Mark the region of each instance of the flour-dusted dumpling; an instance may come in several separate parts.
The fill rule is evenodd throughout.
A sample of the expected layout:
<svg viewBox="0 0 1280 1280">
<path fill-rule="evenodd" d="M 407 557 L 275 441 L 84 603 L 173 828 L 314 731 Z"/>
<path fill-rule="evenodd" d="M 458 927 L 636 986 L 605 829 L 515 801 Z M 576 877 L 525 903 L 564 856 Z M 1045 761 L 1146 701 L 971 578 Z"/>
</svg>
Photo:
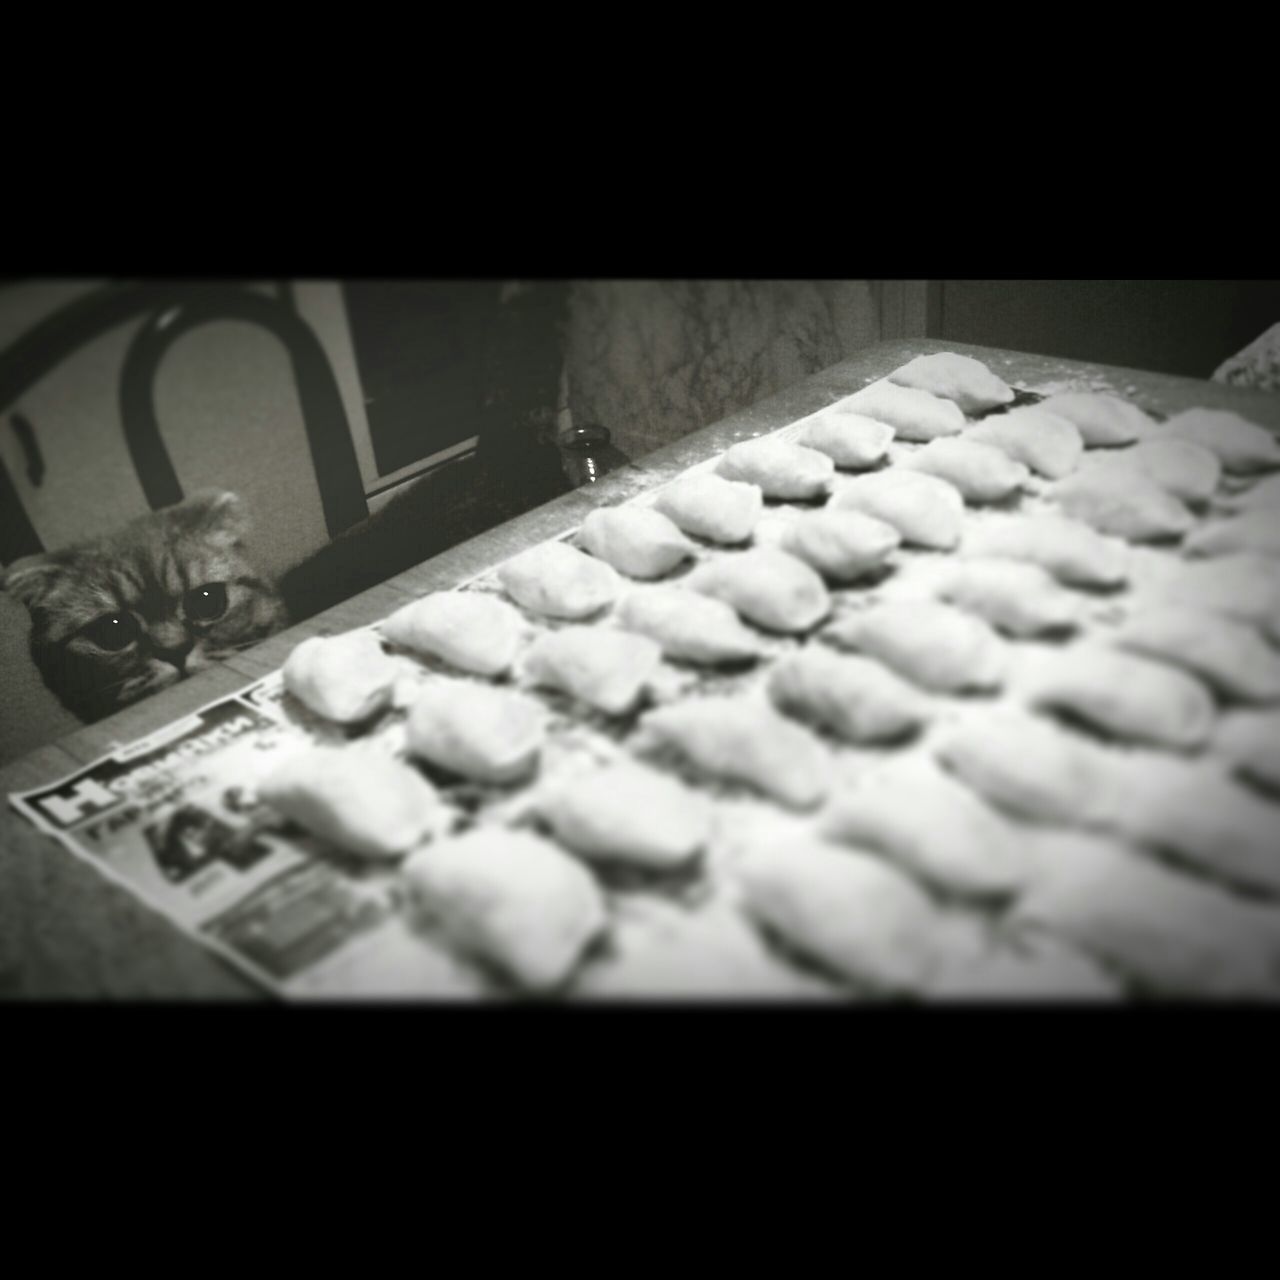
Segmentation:
<svg viewBox="0 0 1280 1280">
<path fill-rule="evenodd" d="M 724 478 L 757 485 L 766 497 L 781 500 L 806 500 L 820 498 L 830 492 L 836 464 L 826 453 L 771 436 L 738 442 L 721 456 L 716 468 L 717 473 Z"/>
<path fill-rule="evenodd" d="M 779 544 L 783 550 L 799 558 L 830 580 L 838 582 L 852 582 L 883 568 L 889 557 L 901 544 L 901 535 L 892 525 L 864 513 L 849 509 L 827 509 L 822 511 L 803 513 L 787 527 Z"/>
<path fill-rule="evenodd" d="M 1185 539 L 1184 550 L 1189 555 L 1210 557 L 1238 553 L 1253 553 L 1271 556 L 1280 556 L 1280 508 L 1263 507 L 1234 516 L 1226 520 L 1209 524 L 1197 530 Z"/>
<path fill-rule="evenodd" d="M 689 588 L 730 605 L 744 618 L 765 629 L 789 634 L 807 631 L 828 615 L 831 606 L 830 597 L 820 576 L 808 565 L 795 556 L 774 548 L 762 547 L 718 559 L 695 568 L 685 580 Z"/>
<path fill-rule="evenodd" d="M 671 520 L 656 510 L 633 506 L 603 507 L 591 512 L 584 520 L 577 535 L 578 546 L 628 576 L 641 579 L 661 578 L 695 555 L 695 548 Z"/>
<path fill-rule="evenodd" d="M 767 681 L 767 691 L 774 705 L 783 713 L 824 728 L 840 738 L 855 743 L 895 741 L 921 728 L 931 715 L 929 700 L 876 661 L 852 655 L 842 655 L 817 647 L 780 657 L 773 665 Z"/>
<path fill-rule="evenodd" d="M 450 812 L 442 803 L 434 787 L 408 764 L 368 747 L 339 748 L 314 745 L 287 757 L 256 785 L 258 796 L 286 817 L 347 852 L 369 858 L 382 859 L 400 857 L 422 841 L 446 829 L 450 822 Z"/>
<path fill-rule="evenodd" d="M 906 469 L 894 467 L 850 480 L 838 488 L 828 504 L 828 511 L 851 510 L 871 516 L 896 528 L 904 542 L 939 550 L 951 550 L 960 540 L 964 514 L 964 500 L 956 487 L 937 477 Z"/>
<path fill-rule="evenodd" d="M 737 544 L 748 540 L 763 513 L 763 494 L 759 486 L 707 473 L 678 478 L 661 492 L 653 508 L 669 518 L 685 533 L 721 544 Z"/>
<path fill-rule="evenodd" d="M 562 619 L 581 619 L 596 613 L 613 603 L 619 589 L 618 575 L 611 566 L 561 541 L 553 541 L 538 545 L 510 560 L 498 570 L 498 578 L 506 592 L 519 604 L 533 612 Z"/>
<path fill-rule="evenodd" d="M 1253 627 L 1204 609 L 1170 604 L 1152 606 L 1136 611 L 1118 629 L 1113 638 L 1121 647 L 1183 667 L 1201 677 L 1227 696 L 1248 701 L 1268 701 L 1280 699 L 1280 655 Z"/>
<path fill-rule="evenodd" d="M 948 958 L 946 965 L 940 965 L 928 991 L 929 999 L 961 1001 L 1114 1001 L 1122 999 L 1125 991 L 1118 981 L 1087 954 L 1043 931 L 1026 930 L 1015 933 L 995 932 L 965 954 Z"/>
<path fill-rule="evenodd" d="M 881 602 L 840 619 L 823 633 L 841 647 L 855 649 L 875 658 L 922 687 L 940 693 L 956 693 L 967 690 L 988 691 L 1002 687 L 1008 663 L 1007 646 L 984 621 L 952 606 L 924 599 Z"/>
<path fill-rule="evenodd" d="M 1081 522 L 1051 515 L 1035 516 L 1011 515 L 967 529 L 960 553 L 965 558 L 1006 558 L 1035 563 L 1068 585 L 1111 587 L 1122 585 L 1128 578 L 1128 560 L 1123 542 L 1099 534 Z"/>
<path fill-rule="evenodd" d="M 547 713 L 536 700 L 520 693 L 460 679 L 440 678 L 427 682 L 417 693 L 407 720 L 407 740 L 410 753 L 434 765 L 478 782 L 505 784 L 522 779 L 534 770 L 545 737 Z"/>
<path fill-rule="evenodd" d="M 1218 456 L 1225 470 L 1235 473 L 1248 473 L 1280 466 L 1280 442 L 1271 432 L 1233 412 L 1194 408 L 1173 416 L 1159 428 L 1161 435 L 1190 441 L 1208 449 Z"/>
<path fill-rule="evenodd" d="M 1146 542 L 1179 538 L 1194 526 L 1194 518 L 1182 501 L 1139 472 L 1118 472 L 1102 468 L 1087 468 L 1057 483 L 1049 490 L 1049 496 L 1066 516 L 1079 520 L 1102 534 L 1119 537 L 1131 542 Z"/>
<path fill-rule="evenodd" d="M 1280 806 L 1224 773 L 1196 762 L 1150 753 L 1128 762 L 1122 776 L 1127 800 L 1117 813 L 1117 829 L 1130 838 L 1163 851 L 1215 877 L 1243 889 L 1280 897 Z"/>
<path fill-rule="evenodd" d="M 485 676 L 498 676 L 509 670 L 518 648 L 523 624 L 520 615 L 512 606 L 496 597 L 475 592 L 441 591 L 411 602 L 389 616 L 380 626 L 381 633 L 393 643 L 417 652 L 438 658 L 459 669 Z"/>
<path fill-rule="evenodd" d="M 977 616 L 994 627 L 1013 636 L 1024 637 L 1073 629 L 1078 622 L 1079 610 L 1076 597 L 1061 586 L 1046 570 L 1035 564 L 1018 560 L 971 558 L 949 564 L 938 580 L 937 593 L 941 599 Z"/>
<path fill-rule="evenodd" d="M 1235 553 L 1205 560 L 1178 562 L 1167 577 L 1144 590 L 1144 598 L 1209 610 L 1265 626 L 1280 617 L 1280 560 L 1254 554 Z"/>
<path fill-rule="evenodd" d="M 318 715 L 340 724 L 356 723 L 387 707 L 391 703 L 397 671 L 396 663 L 384 652 L 376 636 L 371 631 L 357 631 L 330 637 L 311 636 L 296 646 L 281 669 L 285 690 Z"/>
<path fill-rule="evenodd" d="M 558 778 L 535 798 L 535 807 L 562 845 L 590 860 L 623 863 L 661 870 L 686 864 L 706 846 L 712 829 L 713 813 L 710 802 L 678 780 L 632 761 L 598 766 Z"/>
<path fill-rule="evenodd" d="M 860 391 L 840 402 L 842 408 L 893 427 L 899 440 L 920 442 L 959 433 L 965 426 L 964 414 L 956 404 L 926 391 L 900 386 L 885 379 L 871 383 Z"/>
<path fill-rule="evenodd" d="M 922 390 L 956 403 L 964 413 L 975 414 L 1010 403 L 1015 397 L 1015 391 L 980 361 L 954 352 L 944 352 L 916 357 L 887 376 L 895 385 Z"/>
<path fill-rule="evenodd" d="M 1280 711 L 1238 711 L 1223 717 L 1215 734 L 1213 744 L 1215 751 L 1230 761 L 1234 771 L 1261 783 L 1273 790 L 1280 791 Z"/>
<path fill-rule="evenodd" d="M 1137 474 L 1156 484 L 1177 498 L 1190 502 L 1203 502 L 1213 494 L 1221 478 L 1221 463 L 1212 452 L 1190 442 L 1177 439 L 1150 439 L 1128 448 L 1087 453 L 1081 465 L 1081 471 L 1096 469 L 1124 476 Z"/>
<path fill-rule="evenodd" d="M 1066 711 L 1096 727 L 1124 739 L 1181 749 L 1204 745 L 1214 724 L 1214 702 L 1200 680 L 1165 664 L 1089 641 L 1068 648 L 1038 654 L 1034 666 L 1027 665 L 1020 674 L 1020 690 L 1035 707 Z"/>
<path fill-rule="evenodd" d="M 424 847 L 404 862 L 403 874 L 416 910 L 456 948 L 498 968 L 524 992 L 549 993 L 566 982 L 589 945 L 607 930 L 607 917 L 602 897 L 590 873 L 570 855 L 531 833 L 494 828 L 480 828 Z"/>
<path fill-rule="evenodd" d="M 804 419 L 795 436 L 797 443 L 826 454 L 839 469 L 859 470 L 876 466 L 884 459 L 895 433 L 892 426 L 863 415 L 833 407 Z"/>
<path fill-rule="evenodd" d="M 608 952 L 585 965 L 571 992 L 574 998 L 616 1000 L 747 999 L 849 1001 L 852 994 L 834 979 L 798 967 L 778 955 L 737 904 L 722 899 L 692 911 L 657 895 L 634 894 L 615 898 Z"/>
<path fill-rule="evenodd" d="M 1079 429 L 1070 421 L 1036 407 L 1023 407 L 987 419 L 971 427 L 965 432 L 964 439 L 996 447 L 1042 476 L 1051 479 L 1060 479 L 1074 471 L 1080 462 L 1084 447 Z"/>
<path fill-rule="evenodd" d="M 983 897 L 1007 896 L 1019 890 L 1033 869 L 1016 828 L 972 791 L 952 778 L 926 755 L 896 758 L 866 773 L 853 785 L 834 792 L 820 819 L 819 830 L 825 839 L 877 852 L 902 866 L 917 878 L 948 894 Z"/>
<path fill-rule="evenodd" d="M 700 665 L 715 665 L 748 662 L 760 656 L 762 650 L 760 638 L 743 625 L 735 611 L 721 601 L 678 586 L 655 586 L 629 592 L 620 603 L 615 616 L 620 627 L 655 640 L 668 658 Z"/>
<path fill-rule="evenodd" d="M 1086 836 L 1063 836 L 1042 859 L 1035 883 L 1014 909 L 1013 919 L 1052 930 L 1126 975 L 1142 992 L 1160 996 L 1254 997 L 1277 994 L 1277 961 L 1280 957 L 1280 917 L 1189 876 L 1177 873 L 1112 841 Z"/>
<path fill-rule="evenodd" d="M 609 715 L 622 715 L 635 708 L 658 669 L 662 654 L 659 644 L 645 636 L 626 631 L 587 626 L 574 626 L 547 633 L 532 644 L 524 657 L 524 672 L 533 684 L 562 691 Z"/>
<path fill-rule="evenodd" d="M 1007 498 L 1023 487 L 1030 474 L 1028 468 L 997 448 L 966 438 L 937 438 L 903 459 L 899 465 L 933 475 L 954 485 L 968 503 L 977 504 L 997 502 Z"/>
<path fill-rule="evenodd" d="M 1123 446 L 1147 437 L 1156 427 L 1155 421 L 1139 407 L 1113 395 L 1093 392 L 1070 392 L 1052 395 L 1039 403 L 1039 408 L 1073 423 L 1080 432 L 1084 443 L 1088 448 Z"/>
<path fill-rule="evenodd" d="M 748 784 L 794 809 L 809 809 L 821 802 L 830 784 L 831 757 L 828 749 L 814 734 L 780 715 L 764 699 L 736 696 L 710 696 L 652 710 L 643 716 L 634 747 L 642 753 L 670 752 L 715 779 Z"/>
<path fill-rule="evenodd" d="M 1280 475 L 1271 475 L 1265 479 L 1255 482 L 1242 491 L 1222 498 L 1224 505 L 1239 510 L 1251 510 L 1280 507 Z"/>
<path fill-rule="evenodd" d="M 749 915 L 790 948 L 845 979 L 880 995 L 909 995 L 921 992 L 927 985 L 938 962 L 937 926 L 941 914 L 921 888 L 890 864 L 857 851 L 837 848 L 815 839 L 770 839 L 762 835 L 749 843 L 735 864 Z"/>
<path fill-rule="evenodd" d="M 1012 815 L 1032 822 L 1106 828 L 1113 822 L 1115 808 L 1122 798 L 1115 785 L 1116 754 L 1039 716 L 1014 708 L 1001 708 L 983 715 L 966 718 L 937 737 L 932 747 L 944 765 L 976 793 Z"/>
</svg>

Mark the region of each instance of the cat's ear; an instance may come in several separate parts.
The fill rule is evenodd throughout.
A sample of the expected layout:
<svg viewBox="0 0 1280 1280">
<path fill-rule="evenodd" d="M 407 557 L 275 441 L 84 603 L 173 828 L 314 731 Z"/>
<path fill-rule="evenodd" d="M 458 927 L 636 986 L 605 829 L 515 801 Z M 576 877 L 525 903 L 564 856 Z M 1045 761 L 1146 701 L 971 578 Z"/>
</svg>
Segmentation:
<svg viewBox="0 0 1280 1280">
<path fill-rule="evenodd" d="M 31 610 L 35 608 L 45 600 L 65 571 L 65 566 L 59 559 L 47 554 L 36 554 L 19 559 L 5 568 L 0 583 L 0 588 L 13 596 Z"/>
<path fill-rule="evenodd" d="M 179 508 L 202 538 L 213 544 L 230 548 L 239 544 L 247 533 L 250 525 L 247 509 L 241 497 L 234 492 L 222 490 L 208 490 L 190 496 Z"/>
</svg>

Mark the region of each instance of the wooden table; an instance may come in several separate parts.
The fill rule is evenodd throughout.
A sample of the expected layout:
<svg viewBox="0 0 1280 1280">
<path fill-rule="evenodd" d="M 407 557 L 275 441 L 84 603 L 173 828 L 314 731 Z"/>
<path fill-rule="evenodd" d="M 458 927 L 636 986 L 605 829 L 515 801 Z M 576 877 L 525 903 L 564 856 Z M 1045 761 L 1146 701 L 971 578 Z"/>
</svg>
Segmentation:
<svg viewBox="0 0 1280 1280">
<path fill-rule="evenodd" d="M 108 719 L 76 731 L 0 770 L 0 789 L 6 798 L 0 817 L 0 996 L 95 999 L 267 999 L 248 980 L 50 839 L 39 834 L 7 806 L 7 794 L 49 782 L 106 753 L 116 742 L 127 744 L 276 669 L 300 640 L 314 634 L 331 634 L 377 620 L 410 598 L 467 580 L 525 548 L 576 526 L 592 508 L 628 498 L 662 483 L 735 442 L 779 428 L 854 391 L 920 354 L 948 349 L 976 356 L 1008 382 L 1034 386 L 1069 379 L 1101 384 L 1164 416 L 1192 406 L 1232 410 L 1280 434 L 1280 397 L 1197 380 L 952 343 L 919 339 L 877 344 L 757 404 L 643 458 L 595 484 L 573 492 L 456 547 L 257 646 Z"/>
</svg>

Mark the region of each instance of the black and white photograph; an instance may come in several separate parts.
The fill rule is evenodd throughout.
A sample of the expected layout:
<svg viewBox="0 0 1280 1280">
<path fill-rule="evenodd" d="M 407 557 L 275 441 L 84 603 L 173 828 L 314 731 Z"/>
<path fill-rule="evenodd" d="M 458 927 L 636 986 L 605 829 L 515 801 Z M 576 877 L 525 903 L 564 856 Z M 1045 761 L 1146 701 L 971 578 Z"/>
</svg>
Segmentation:
<svg viewBox="0 0 1280 1280">
<path fill-rule="evenodd" d="M 344 278 L 11 278 L 0 280 L 0 984 L 2 1002 L 571 1006 L 1044 1009 L 1280 1002 L 1280 280 Z"/>
</svg>

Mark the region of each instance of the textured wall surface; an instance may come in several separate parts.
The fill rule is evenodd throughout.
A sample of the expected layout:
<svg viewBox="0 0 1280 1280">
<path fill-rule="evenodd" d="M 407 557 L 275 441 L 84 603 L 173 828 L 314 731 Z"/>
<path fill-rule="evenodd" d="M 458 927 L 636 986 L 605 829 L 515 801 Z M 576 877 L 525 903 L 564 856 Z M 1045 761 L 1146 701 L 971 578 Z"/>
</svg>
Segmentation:
<svg viewBox="0 0 1280 1280">
<path fill-rule="evenodd" d="M 634 458 L 738 410 L 881 339 L 878 292 L 871 281 L 590 281 L 575 283 L 571 299 L 568 350 L 569 405 L 576 423 L 597 422 L 609 428 L 618 447 Z"/>
</svg>

